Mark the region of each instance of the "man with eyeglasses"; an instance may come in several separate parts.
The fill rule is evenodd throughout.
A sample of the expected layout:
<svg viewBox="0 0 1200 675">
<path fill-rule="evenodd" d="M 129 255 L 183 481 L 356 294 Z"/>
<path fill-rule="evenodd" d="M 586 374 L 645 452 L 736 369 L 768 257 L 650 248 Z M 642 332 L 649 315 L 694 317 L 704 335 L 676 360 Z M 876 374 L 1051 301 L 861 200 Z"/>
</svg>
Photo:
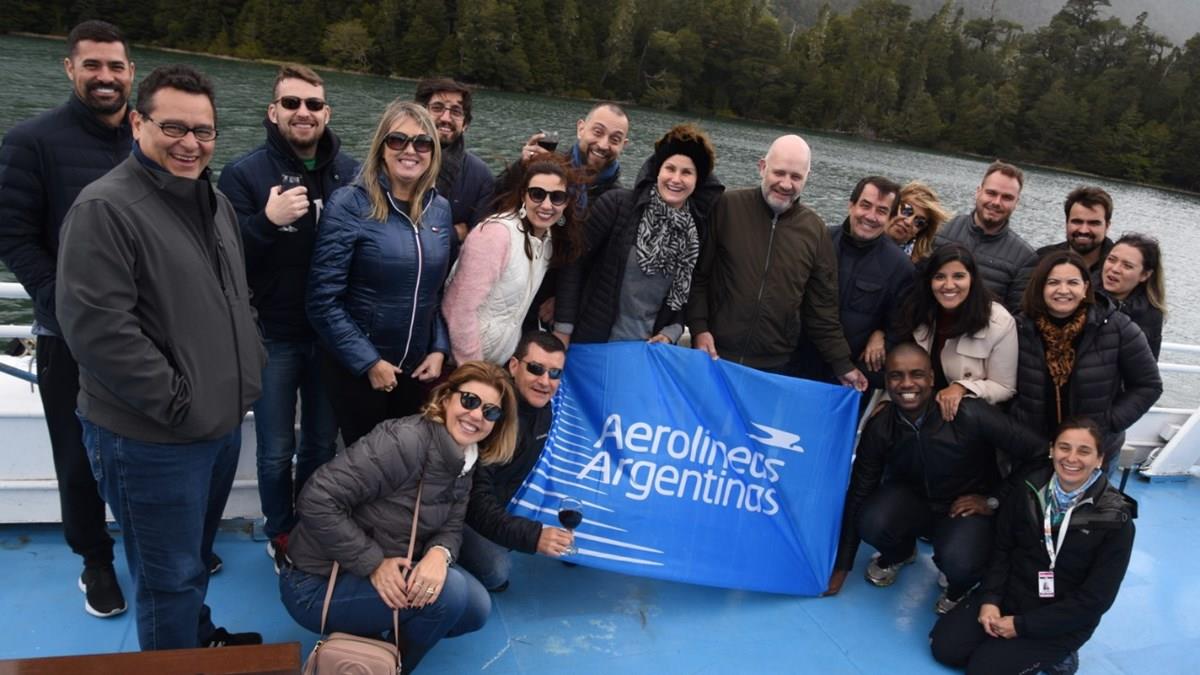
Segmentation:
<svg viewBox="0 0 1200 675">
<path fill-rule="evenodd" d="M 564 344 L 550 332 L 532 331 L 524 334 L 507 366 L 514 382 L 518 400 L 518 439 L 513 458 L 508 464 L 477 467 L 472 489 L 458 562 L 492 592 L 501 592 L 508 587 L 511 565 L 510 550 L 559 558 L 573 542 L 572 532 L 508 513 L 505 506 L 523 483 L 539 458 L 547 437 L 552 419 L 550 403 L 559 386 L 566 357 Z"/>
<path fill-rule="evenodd" d="M 852 358 L 874 388 L 883 388 L 882 368 L 889 341 L 888 331 L 898 319 L 901 303 L 913 284 L 914 267 L 909 257 L 885 233 L 886 226 L 896 214 L 900 186 L 885 176 L 868 176 L 857 182 L 850 196 L 847 217 L 841 225 L 829 228 L 837 262 L 838 280 L 839 318 Z M 837 383 L 836 376 L 809 339 L 804 336 L 794 358 L 795 375 L 809 379 Z"/>
<path fill-rule="evenodd" d="M 84 21 L 68 35 L 64 68 L 74 90 L 66 103 L 12 127 L 0 147 L 0 258 L 33 299 L 39 391 L 47 424 L 58 486 L 64 535 L 73 552 L 82 558 L 84 569 L 77 583 L 85 593 L 85 611 L 97 617 L 115 616 L 127 609 L 113 566 L 113 540 L 107 532 L 105 508 L 81 440 L 82 434 L 75 412 L 79 386 L 78 368 L 55 317 L 55 279 L 60 231 L 64 217 L 80 191 L 128 156 L 132 138 L 127 105 L 135 70 L 125 38 L 115 26 L 101 21 Z"/>
<path fill-rule="evenodd" d="M 232 633 L 214 626 L 205 599 L 210 574 L 206 563 L 233 481 L 240 451 L 242 418 L 260 392 L 260 377 L 266 358 L 251 305 L 236 215 L 228 200 L 211 186 L 209 166 L 218 134 L 212 82 L 188 65 L 160 66 L 139 84 L 136 107 L 130 116 L 135 143 L 131 156 L 81 192 L 63 223 L 56 288 L 57 313 L 63 337 L 80 365 L 79 413 L 85 446 L 101 492 L 122 528 L 127 562 L 135 580 L 138 639 L 142 649 L 151 650 L 261 643 L 258 633 Z"/>
<path fill-rule="evenodd" d="M 217 184 L 236 210 L 246 255 L 246 270 L 269 358 L 263 373 L 263 395 L 254 405 L 258 485 L 268 551 L 277 569 L 286 556 L 288 534 L 297 522 L 293 503 L 311 472 L 334 456 L 339 429 L 321 377 L 322 353 L 305 311 L 307 279 L 321 211 L 326 200 L 337 189 L 349 183 L 357 173 L 357 162 L 341 150 L 339 137 L 328 127 L 331 111 L 321 77 L 307 66 L 286 64 L 279 68 L 263 125 L 267 131 L 265 143 L 226 165 Z M 300 401 L 300 431 L 298 440 L 295 431 L 297 395 Z M 281 184 L 284 176 L 296 182 L 295 187 Z"/>
<path fill-rule="evenodd" d="M 436 184 L 437 192 L 450 202 L 453 222 L 459 241 L 463 240 L 470 229 L 487 216 L 494 188 L 493 174 L 482 159 L 466 149 L 464 136 L 472 119 L 472 92 L 468 86 L 447 78 L 430 78 L 418 82 L 413 101 L 425 107 L 430 113 L 436 126 L 441 152 L 441 163 Z"/>
<path fill-rule="evenodd" d="M 983 179 L 975 194 L 975 207 L 971 212 L 955 216 L 939 230 L 936 239 L 936 246 L 949 242 L 961 243 L 969 249 L 975 257 L 983 283 L 1013 315 L 1019 312 L 1025 288 L 1039 257 L 1030 245 L 1013 230 L 1010 221 L 1011 216 L 1018 204 L 1023 186 L 1024 174 L 1018 167 L 997 160 L 988 166 Z"/>
</svg>

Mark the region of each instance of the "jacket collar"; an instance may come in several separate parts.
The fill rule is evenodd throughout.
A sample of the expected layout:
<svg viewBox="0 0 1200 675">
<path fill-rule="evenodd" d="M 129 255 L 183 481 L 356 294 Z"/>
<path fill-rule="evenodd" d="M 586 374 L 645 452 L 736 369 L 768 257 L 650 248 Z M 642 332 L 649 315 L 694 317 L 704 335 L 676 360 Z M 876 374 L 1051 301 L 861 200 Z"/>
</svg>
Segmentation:
<svg viewBox="0 0 1200 675">
<path fill-rule="evenodd" d="M 447 473 L 456 476 L 462 473 L 465 462 L 464 448 L 458 445 L 450 435 L 445 424 L 435 422 L 422 416 L 422 423 L 430 425 L 434 441 L 434 447 L 430 449 L 425 464 L 427 469 L 433 467 L 443 467 Z"/>
<path fill-rule="evenodd" d="M 126 113 L 120 124 L 116 127 L 112 127 L 106 124 L 92 111 L 86 105 L 78 96 L 72 93 L 67 103 L 67 107 L 73 116 L 77 118 L 81 126 L 91 135 L 101 139 L 114 140 L 124 137 L 132 137 L 128 104 L 126 109 Z"/>
<path fill-rule="evenodd" d="M 993 234 L 986 233 L 977 223 L 975 219 L 975 212 L 973 209 L 969 215 L 968 224 L 968 229 L 971 235 L 978 238 L 982 241 L 995 241 L 1007 237 L 1011 231 L 1011 219 L 1005 222 L 1004 226 L 997 232 Z"/>
</svg>

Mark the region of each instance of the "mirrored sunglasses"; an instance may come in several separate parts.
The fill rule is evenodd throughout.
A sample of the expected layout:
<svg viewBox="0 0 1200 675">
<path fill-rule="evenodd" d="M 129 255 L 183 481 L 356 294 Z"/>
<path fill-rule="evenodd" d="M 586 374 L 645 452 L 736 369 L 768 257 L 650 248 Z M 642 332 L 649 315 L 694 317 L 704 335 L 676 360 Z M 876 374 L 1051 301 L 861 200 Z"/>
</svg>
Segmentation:
<svg viewBox="0 0 1200 675">
<path fill-rule="evenodd" d="M 548 368 L 540 363 L 527 361 L 522 361 L 527 372 L 536 377 L 540 377 L 545 374 L 552 380 L 557 380 L 561 378 L 563 373 L 563 368 Z"/>
<path fill-rule="evenodd" d="M 471 392 L 463 390 L 456 390 L 460 397 L 460 404 L 466 410 L 470 411 L 479 408 L 482 404 L 482 415 L 484 419 L 490 422 L 497 422 L 503 417 L 504 413 L 503 409 L 498 406 L 488 403 L 483 403 L 481 398 L 477 395 Z"/>
</svg>

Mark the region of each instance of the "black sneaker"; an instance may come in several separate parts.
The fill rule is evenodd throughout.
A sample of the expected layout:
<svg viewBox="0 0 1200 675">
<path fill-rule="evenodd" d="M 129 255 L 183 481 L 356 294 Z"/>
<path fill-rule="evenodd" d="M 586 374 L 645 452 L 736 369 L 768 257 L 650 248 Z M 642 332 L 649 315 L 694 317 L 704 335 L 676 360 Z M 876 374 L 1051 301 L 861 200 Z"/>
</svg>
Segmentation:
<svg viewBox="0 0 1200 675">
<path fill-rule="evenodd" d="M 1047 671 L 1049 675 L 1074 675 L 1079 670 L 1079 664 L 1078 651 L 1070 653 L 1060 662 Z"/>
<path fill-rule="evenodd" d="M 223 567 L 223 561 L 214 551 L 208 560 L 208 571 L 211 576 L 220 572 Z"/>
<path fill-rule="evenodd" d="M 113 566 L 94 569 L 85 569 L 78 580 L 78 588 L 85 593 L 85 611 L 93 616 L 104 618 L 117 615 L 126 611 L 127 605 L 117 580 Z"/>
<path fill-rule="evenodd" d="M 247 645 L 258 645 L 264 643 L 261 634 L 254 632 L 232 633 L 218 626 L 202 646 L 207 647 L 242 646 Z"/>
</svg>

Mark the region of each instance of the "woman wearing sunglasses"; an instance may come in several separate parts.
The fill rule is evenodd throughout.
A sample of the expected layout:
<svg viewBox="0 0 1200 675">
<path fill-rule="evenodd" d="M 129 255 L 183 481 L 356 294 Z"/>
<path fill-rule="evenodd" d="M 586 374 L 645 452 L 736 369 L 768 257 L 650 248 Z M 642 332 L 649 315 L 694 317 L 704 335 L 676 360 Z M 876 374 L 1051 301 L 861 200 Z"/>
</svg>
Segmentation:
<svg viewBox="0 0 1200 675">
<path fill-rule="evenodd" d="M 1061 422 L 1071 416 L 1088 416 L 1099 424 L 1106 469 L 1113 469 L 1115 458 L 1123 444 L 1125 430 L 1145 414 L 1161 395 L 1164 387 L 1156 363 L 1142 330 L 1104 296 L 1093 291 L 1089 269 L 1082 257 L 1073 251 L 1054 251 L 1043 256 L 1035 268 L 1023 296 L 1022 315 L 1018 317 L 1019 349 L 1017 391 L 1009 414 L 1049 441 Z"/>
<path fill-rule="evenodd" d="M 946 422 L 953 420 L 963 397 L 979 398 L 994 405 L 1009 400 L 1016 392 L 1018 348 L 1016 324 L 1010 313 L 994 299 L 979 277 L 974 257 L 968 249 L 956 242 L 938 247 L 918 273 L 919 279 L 903 305 L 901 330 L 930 353 L 935 375 L 936 400 Z"/>
<path fill-rule="evenodd" d="M 1050 446 L 1050 467 L 1039 468 L 1024 476 L 1001 506 L 997 516 L 997 535 L 989 569 L 977 590 L 937 622 L 930 635 L 933 655 L 938 662 L 973 673 L 1044 673 L 1070 675 L 1079 671 L 1078 649 L 1087 642 L 1115 600 L 1129 564 L 1135 537 L 1136 504 L 1105 479 L 1101 467 L 1103 456 L 1100 446 L 1104 432 L 1088 417 L 1064 420 Z"/>
<path fill-rule="evenodd" d="M 425 384 L 440 376 L 449 344 L 440 310 L 441 292 L 450 259 L 450 238 L 454 235 L 448 202 L 434 191 L 440 158 L 433 121 L 422 106 L 397 99 L 385 111 L 371 140 L 369 154 L 354 182 L 334 193 L 321 217 L 309 275 L 306 306 L 308 316 L 326 352 L 324 376 L 344 441 L 348 446 L 385 419 L 407 416 L 421 407 Z"/>
<path fill-rule="evenodd" d="M 458 363 L 480 359 L 499 365 L 506 364 L 522 334 L 522 322 L 549 268 L 562 267 L 580 247 L 581 229 L 575 209 L 578 192 L 567 187 L 579 181 L 565 157 L 546 152 L 516 164 L 505 175 L 509 185 L 500 187 L 496 201 L 498 211 L 472 230 L 464 241 L 459 259 L 447 282 L 443 309 L 454 357 Z"/>
<path fill-rule="evenodd" d="M 940 225 L 948 220 L 949 215 L 942 207 L 935 192 L 928 186 L 919 182 L 910 182 L 901 189 L 899 197 L 900 205 L 896 215 L 887 226 L 885 232 L 894 241 L 909 255 L 914 264 L 932 255 L 936 234 Z"/>
<path fill-rule="evenodd" d="M 587 218 L 584 256 L 564 270 L 559 281 L 555 315 L 555 333 L 580 343 L 626 341 L 677 342 L 682 332 L 685 307 L 691 287 L 693 271 L 708 230 L 711 209 L 725 188 L 712 172 L 716 156 L 707 134 L 691 124 L 680 124 L 656 141 L 654 154 L 643 165 L 634 188 L 611 190 L 593 204 Z"/>
<path fill-rule="evenodd" d="M 483 626 L 490 611 L 490 598 L 480 583 L 453 563 L 457 559 L 474 469 L 480 464 L 502 464 L 511 460 L 516 438 L 516 402 L 510 378 L 499 366 L 474 361 L 459 368 L 433 390 L 421 414 L 385 421 L 315 472 L 298 498 L 299 523 L 290 535 L 287 562 L 280 571 L 279 588 L 286 610 L 303 628 L 320 632 L 323 604 L 334 563 L 339 567 L 324 629 L 378 639 L 393 629 L 393 610 L 398 609 L 404 672 L 411 672 L 438 640 L 474 631 Z M 408 551 L 417 499 L 421 501 L 414 549 Z M 415 565 L 409 572 L 401 564 L 410 556 Z"/>
</svg>

